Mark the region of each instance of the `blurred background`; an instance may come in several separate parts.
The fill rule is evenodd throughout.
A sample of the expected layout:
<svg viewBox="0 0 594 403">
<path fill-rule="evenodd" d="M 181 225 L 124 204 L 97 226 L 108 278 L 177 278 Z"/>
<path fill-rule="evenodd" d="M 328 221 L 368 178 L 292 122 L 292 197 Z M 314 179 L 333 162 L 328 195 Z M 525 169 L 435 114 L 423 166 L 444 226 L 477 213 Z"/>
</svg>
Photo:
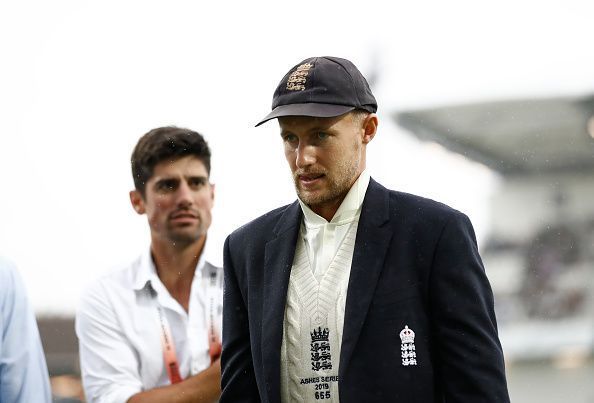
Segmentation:
<svg viewBox="0 0 594 403">
<path fill-rule="evenodd" d="M 495 293 L 500 334 L 506 357 L 510 391 L 513 402 L 594 402 L 593 364 L 594 322 L 594 55 L 592 43 L 594 4 L 587 1 L 378 1 L 271 2 L 113 1 L 0 1 L 0 253 L 18 264 L 38 317 L 56 401 L 81 401 L 77 347 L 72 323 L 81 290 L 96 277 L 133 259 L 148 245 L 148 226 L 129 206 L 128 192 L 132 187 L 129 158 L 137 139 L 153 127 L 175 124 L 203 132 L 213 150 L 212 179 L 217 189 L 208 253 L 213 262 L 222 264 L 221 249 L 225 236 L 240 225 L 277 206 L 291 202 L 295 198 L 275 122 L 256 129 L 252 126 L 269 111 L 273 90 L 288 69 L 310 55 L 330 55 L 350 58 L 368 78 L 379 103 L 380 131 L 368 149 L 368 169 L 373 177 L 388 187 L 439 200 L 468 214 L 474 224 L 485 266 Z"/>
</svg>

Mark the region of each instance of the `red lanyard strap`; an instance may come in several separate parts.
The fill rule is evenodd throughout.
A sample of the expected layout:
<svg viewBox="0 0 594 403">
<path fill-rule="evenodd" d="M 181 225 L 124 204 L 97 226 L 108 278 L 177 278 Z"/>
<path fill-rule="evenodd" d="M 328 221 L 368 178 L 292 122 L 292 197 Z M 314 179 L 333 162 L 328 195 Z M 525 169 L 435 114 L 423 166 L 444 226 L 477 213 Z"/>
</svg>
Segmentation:
<svg viewBox="0 0 594 403">
<path fill-rule="evenodd" d="M 161 341 L 165 365 L 168 376 L 172 384 L 173 384 L 183 381 L 179 371 L 179 367 L 169 323 L 161 306 L 157 304 L 157 310 L 161 327 Z"/>
<path fill-rule="evenodd" d="M 207 325 L 209 349 L 209 353 L 212 364 L 220 355 L 220 341 L 217 329 L 216 321 L 217 309 L 217 295 L 222 286 L 222 270 L 218 270 L 216 267 L 206 263 L 204 269 L 208 271 L 207 295 L 208 305 Z M 158 302 L 156 292 L 152 291 L 152 296 L 156 305 L 161 331 L 161 341 L 165 365 L 168 376 L 172 385 L 183 380 L 181 376 L 170 326 L 164 311 Z"/>
<path fill-rule="evenodd" d="M 222 281 L 221 270 L 218 270 L 216 267 L 206 263 L 205 269 L 208 268 L 208 283 L 207 294 L 209 306 L 207 324 L 208 331 L 209 353 L 211 360 L 211 364 L 220 356 L 221 350 L 221 344 L 219 339 L 219 335 L 216 324 L 216 307 L 217 295 L 222 286 Z"/>
</svg>

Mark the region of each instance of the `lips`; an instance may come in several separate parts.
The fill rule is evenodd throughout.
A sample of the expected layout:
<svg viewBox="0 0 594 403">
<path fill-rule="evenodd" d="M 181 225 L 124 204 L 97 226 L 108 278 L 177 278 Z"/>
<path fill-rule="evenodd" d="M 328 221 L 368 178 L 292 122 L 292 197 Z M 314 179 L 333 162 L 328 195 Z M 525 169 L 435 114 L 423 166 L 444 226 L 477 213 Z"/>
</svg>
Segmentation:
<svg viewBox="0 0 594 403">
<path fill-rule="evenodd" d="M 193 221 L 198 219 L 199 218 L 198 214 L 194 213 L 190 211 L 178 211 L 170 215 L 170 220 L 175 221 Z"/>
<path fill-rule="evenodd" d="M 300 183 L 304 186 L 309 187 L 314 185 L 320 182 L 325 175 L 323 174 L 299 174 L 297 176 L 299 183 Z"/>
</svg>

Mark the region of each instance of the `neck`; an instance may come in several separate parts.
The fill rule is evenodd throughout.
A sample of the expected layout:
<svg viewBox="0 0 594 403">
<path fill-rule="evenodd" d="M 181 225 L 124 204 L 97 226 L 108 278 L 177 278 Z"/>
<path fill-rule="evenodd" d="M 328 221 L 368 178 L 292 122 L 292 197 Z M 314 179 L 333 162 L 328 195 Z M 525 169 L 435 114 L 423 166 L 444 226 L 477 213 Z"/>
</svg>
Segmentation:
<svg viewBox="0 0 594 403">
<path fill-rule="evenodd" d="M 205 244 L 206 236 L 203 236 L 193 243 L 185 245 L 174 244 L 169 240 L 152 239 L 151 248 L 152 255 L 158 276 L 173 298 L 177 300 L 187 312 L 189 307 L 189 300 L 190 292 L 195 270 Z"/>
<path fill-rule="evenodd" d="M 347 189 L 343 193 L 332 199 L 316 205 L 308 205 L 311 210 L 328 221 L 331 221 L 349 192 L 352 188 L 362 173 L 364 168 L 360 169 L 358 173 L 351 182 Z"/>
<path fill-rule="evenodd" d="M 344 199 L 346 195 L 343 195 L 338 199 L 321 204 L 317 205 L 311 205 L 309 206 L 312 211 L 322 217 L 327 221 L 331 221 Z"/>
</svg>

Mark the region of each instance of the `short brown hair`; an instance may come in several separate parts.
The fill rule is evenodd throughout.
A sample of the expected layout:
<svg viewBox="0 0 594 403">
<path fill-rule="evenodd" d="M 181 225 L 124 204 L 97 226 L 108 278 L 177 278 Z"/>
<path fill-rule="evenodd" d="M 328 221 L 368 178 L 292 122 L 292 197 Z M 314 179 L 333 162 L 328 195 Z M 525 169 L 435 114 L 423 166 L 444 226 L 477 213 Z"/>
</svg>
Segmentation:
<svg viewBox="0 0 594 403">
<path fill-rule="evenodd" d="M 132 154 L 131 159 L 132 173 L 135 187 L 144 197 L 146 184 L 153 174 L 154 168 L 157 164 L 165 160 L 175 160 L 190 155 L 194 156 L 200 160 L 204 165 L 210 176 L 210 161 L 211 153 L 207 143 L 201 134 L 191 130 L 174 126 L 167 126 L 153 129 L 142 136 L 137 143 Z"/>
<path fill-rule="evenodd" d="M 372 113 L 368 111 L 363 109 L 355 109 L 350 112 L 354 121 L 361 123 Z"/>
</svg>

